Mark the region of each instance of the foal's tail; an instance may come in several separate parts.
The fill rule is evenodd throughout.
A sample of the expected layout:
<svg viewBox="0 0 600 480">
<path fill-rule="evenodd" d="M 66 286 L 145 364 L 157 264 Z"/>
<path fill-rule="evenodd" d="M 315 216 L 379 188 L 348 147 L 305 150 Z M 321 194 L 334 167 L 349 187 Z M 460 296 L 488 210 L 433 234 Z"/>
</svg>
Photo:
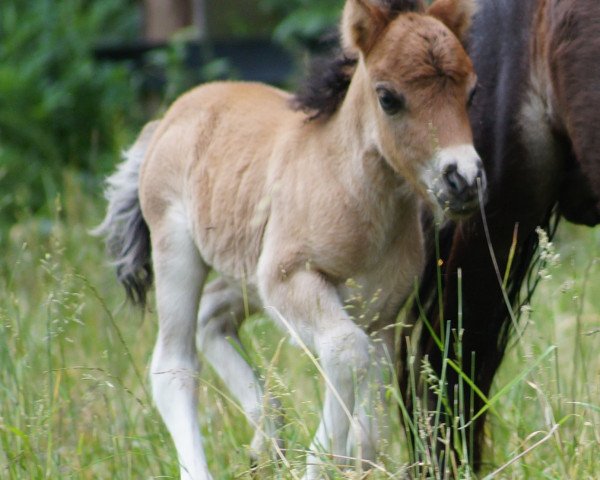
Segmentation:
<svg viewBox="0 0 600 480">
<path fill-rule="evenodd" d="M 116 268 L 118 280 L 123 284 L 128 298 L 135 304 L 144 307 L 147 293 L 153 282 L 153 274 L 151 262 L 151 249 L 149 229 L 142 215 L 139 198 L 139 174 L 141 165 L 152 136 L 160 122 L 154 121 L 145 126 L 134 144 L 124 155 L 124 160 L 113 174 L 107 178 L 105 196 L 108 202 L 107 213 L 102 223 L 92 231 L 92 235 L 104 237 L 108 254 Z"/>
</svg>

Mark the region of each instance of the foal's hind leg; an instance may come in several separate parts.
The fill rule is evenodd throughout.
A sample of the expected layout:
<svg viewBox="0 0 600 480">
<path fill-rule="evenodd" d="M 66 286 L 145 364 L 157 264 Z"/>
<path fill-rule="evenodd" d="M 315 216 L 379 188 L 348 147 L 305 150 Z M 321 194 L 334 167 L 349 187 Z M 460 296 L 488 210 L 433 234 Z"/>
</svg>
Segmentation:
<svg viewBox="0 0 600 480">
<path fill-rule="evenodd" d="M 156 289 L 159 330 L 150 372 L 155 403 L 174 441 L 178 453 L 182 480 L 211 480 L 207 466 L 197 416 L 198 390 L 198 358 L 195 344 L 196 322 L 200 294 L 207 271 L 182 219 L 164 218 L 162 224 L 152 229 L 153 265 L 156 276 Z"/>
<path fill-rule="evenodd" d="M 273 420 L 265 410 L 262 387 L 253 370 L 240 353 L 244 351 L 238 335 L 238 327 L 245 317 L 246 313 L 241 288 L 230 285 L 225 279 L 218 278 L 206 286 L 202 297 L 198 322 L 197 343 L 199 349 L 239 403 L 249 421 L 257 429 L 250 447 L 253 460 L 268 447 L 270 438 L 275 437 L 278 419 Z M 279 404 L 271 398 L 271 405 L 278 416 Z M 253 312 L 256 307 L 249 298 L 248 306 Z"/>
</svg>

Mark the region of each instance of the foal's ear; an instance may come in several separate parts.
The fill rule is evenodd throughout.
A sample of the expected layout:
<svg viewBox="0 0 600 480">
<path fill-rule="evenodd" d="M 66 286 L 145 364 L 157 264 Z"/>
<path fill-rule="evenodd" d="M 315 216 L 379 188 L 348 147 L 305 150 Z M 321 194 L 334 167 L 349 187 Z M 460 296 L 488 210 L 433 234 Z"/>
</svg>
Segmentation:
<svg viewBox="0 0 600 480">
<path fill-rule="evenodd" d="M 364 54 L 368 53 L 374 44 L 377 37 L 391 19 L 391 12 L 387 9 L 373 3 L 369 0 L 347 0 L 343 11 L 341 25 L 342 43 L 345 50 L 355 52 L 358 50 Z"/>
<path fill-rule="evenodd" d="M 469 29 L 471 25 L 471 21 L 476 9 L 476 0 L 437 0 L 426 10 L 428 14 L 438 19 L 448 27 L 464 45 L 467 43 Z"/>
</svg>

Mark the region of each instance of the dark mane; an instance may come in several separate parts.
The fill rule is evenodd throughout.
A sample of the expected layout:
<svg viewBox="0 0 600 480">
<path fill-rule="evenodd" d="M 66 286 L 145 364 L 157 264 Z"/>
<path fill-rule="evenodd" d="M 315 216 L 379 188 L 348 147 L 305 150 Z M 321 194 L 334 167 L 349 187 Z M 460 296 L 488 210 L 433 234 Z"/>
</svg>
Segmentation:
<svg viewBox="0 0 600 480">
<path fill-rule="evenodd" d="M 374 3 L 386 9 L 391 12 L 408 12 L 423 11 L 423 0 L 379 0 Z"/>
<path fill-rule="evenodd" d="M 327 119 L 335 113 L 344 99 L 357 63 L 357 56 L 343 52 L 339 46 L 339 35 L 334 41 L 338 46 L 332 55 L 313 59 L 308 69 L 308 73 L 293 98 L 292 105 L 294 109 L 303 111 L 309 115 L 309 120 Z M 376 0 L 374 3 L 384 10 L 396 14 L 423 10 L 423 0 Z"/>
<path fill-rule="evenodd" d="M 339 50 L 332 56 L 315 58 L 311 63 L 306 77 L 298 90 L 295 94 L 292 103 L 294 109 L 303 111 L 309 115 L 309 120 L 327 119 L 335 113 L 344 99 L 357 63 L 357 57 L 351 56 Z"/>
</svg>

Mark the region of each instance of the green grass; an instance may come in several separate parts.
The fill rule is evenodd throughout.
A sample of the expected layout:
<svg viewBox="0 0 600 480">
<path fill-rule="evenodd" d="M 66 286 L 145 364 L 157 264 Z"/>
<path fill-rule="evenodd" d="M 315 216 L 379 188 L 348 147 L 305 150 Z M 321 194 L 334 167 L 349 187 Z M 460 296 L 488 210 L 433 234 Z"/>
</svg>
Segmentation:
<svg viewBox="0 0 600 480">
<path fill-rule="evenodd" d="M 174 448 L 149 398 L 147 370 L 156 332 L 156 318 L 152 308 L 143 315 L 125 303 L 123 293 L 105 259 L 101 243 L 86 232 L 101 219 L 103 203 L 98 192 L 85 192 L 73 176 L 68 176 L 55 218 L 45 219 L 26 216 L 2 234 L 5 247 L 0 263 L 0 479 L 103 479 L 178 478 L 178 468 Z M 555 242 L 561 255 L 560 264 L 550 269 L 552 278 L 543 279 L 531 305 L 530 319 L 522 337 L 509 352 L 491 395 L 496 401 L 489 422 L 486 475 L 506 465 L 494 478 L 593 479 L 600 475 L 600 319 L 600 231 L 562 225 Z M 318 422 L 323 383 L 309 357 L 281 337 L 268 320 L 256 316 L 243 326 L 243 338 L 269 389 L 282 400 L 286 422 L 282 432 L 287 444 L 289 466 L 265 461 L 261 478 L 301 478 L 303 453 Z M 253 432 L 208 366 L 201 372 L 200 415 L 210 467 L 216 479 L 250 478 L 247 446 Z M 400 478 L 411 460 L 397 418 L 398 405 L 392 405 L 392 434 L 380 460 L 383 468 L 369 478 Z"/>
<path fill-rule="evenodd" d="M 491 417 L 490 427 L 495 441 L 489 443 L 490 460 L 497 467 L 509 461 L 528 447 L 543 439 L 543 443 L 502 473 L 501 478 L 596 479 L 600 474 L 600 337 L 600 231 L 563 224 L 560 228 L 554 242 L 561 256 L 558 265 L 549 269 L 551 277 L 543 279 L 533 299 L 527 327 L 521 340 L 511 349 L 496 381 L 497 387 L 510 382 L 513 377 L 534 363 L 549 346 L 557 347 L 501 400 L 499 411 L 503 417 Z M 554 426 L 556 431 L 550 436 L 546 436 Z"/>
</svg>

